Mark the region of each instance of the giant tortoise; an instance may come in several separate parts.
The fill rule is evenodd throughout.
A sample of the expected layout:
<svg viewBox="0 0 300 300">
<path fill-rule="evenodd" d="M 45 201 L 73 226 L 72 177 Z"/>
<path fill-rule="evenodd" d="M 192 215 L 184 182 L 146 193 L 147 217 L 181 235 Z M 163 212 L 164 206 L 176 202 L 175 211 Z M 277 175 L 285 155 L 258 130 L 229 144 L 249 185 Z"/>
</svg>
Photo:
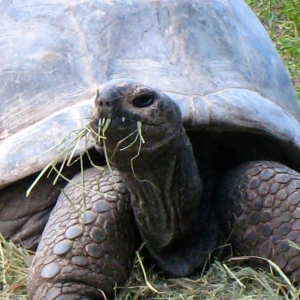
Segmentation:
<svg viewBox="0 0 300 300">
<path fill-rule="evenodd" d="M 131 271 L 135 252 L 143 241 L 154 263 L 169 277 L 187 276 L 202 269 L 211 253 L 229 240 L 237 253 L 264 257 L 274 261 L 294 282 L 300 279 L 300 258 L 298 250 L 290 246 L 289 240 L 300 243 L 300 109 L 288 74 L 262 25 L 242 0 L 184 0 L 180 1 L 100 0 L 40 0 L 14 1 L 4 0 L 1 4 L 1 50 L 0 183 L 0 230 L 5 237 L 33 249 L 39 244 L 28 278 L 28 290 L 31 299 L 97 299 L 112 298 L 115 284 L 124 285 Z M 56 185 L 52 185 L 55 174 L 42 177 L 27 198 L 24 194 L 37 173 L 57 157 L 71 132 L 85 125 L 93 135 L 96 147 L 90 142 L 76 144 L 76 155 L 87 149 L 92 160 L 106 161 L 106 167 L 92 167 L 87 159 L 85 171 L 80 172 L 81 163 L 74 163 L 63 172 Z M 67 185 L 63 178 L 74 176 Z"/>
</svg>

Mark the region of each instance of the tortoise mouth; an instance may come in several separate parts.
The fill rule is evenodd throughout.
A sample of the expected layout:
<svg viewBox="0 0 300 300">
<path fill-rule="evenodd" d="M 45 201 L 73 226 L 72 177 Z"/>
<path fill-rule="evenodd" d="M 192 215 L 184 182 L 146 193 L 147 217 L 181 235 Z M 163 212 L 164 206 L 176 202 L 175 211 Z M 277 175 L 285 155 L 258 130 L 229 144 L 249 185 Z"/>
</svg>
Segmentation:
<svg viewBox="0 0 300 300">
<path fill-rule="evenodd" d="M 133 149 L 132 145 L 140 145 L 144 151 L 154 151 L 170 141 L 178 134 L 178 128 L 171 128 L 166 125 L 168 124 L 156 124 L 144 122 L 132 118 L 122 117 L 104 118 L 98 118 L 93 121 L 92 125 L 94 138 L 98 146 L 103 147 L 103 141 L 111 149 L 115 149 L 120 147 L 120 144 L 129 145 Z"/>
<path fill-rule="evenodd" d="M 125 131 L 129 132 L 137 129 L 141 126 L 143 126 L 143 128 L 164 127 L 165 127 L 164 124 L 156 124 L 148 122 L 145 120 L 141 120 L 141 118 L 132 118 L 121 116 L 123 117 L 107 117 L 95 118 L 92 122 L 92 127 L 94 131 L 94 133 L 108 133 L 104 135 L 108 135 L 113 134 L 120 132 L 121 131 Z"/>
<path fill-rule="evenodd" d="M 106 120 L 110 122 L 110 126 L 121 126 L 117 128 L 132 126 L 132 125 L 136 125 L 139 122 L 146 125 L 150 125 L 145 122 L 143 122 L 139 120 L 133 118 L 123 117 L 115 117 L 111 118 L 102 118 L 98 120 Z M 152 125 L 154 124 L 150 124 Z"/>
<path fill-rule="evenodd" d="M 143 124 L 143 125 L 154 126 L 158 126 L 163 125 L 163 122 L 158 120 L 157 118 L 150 118 L 148 119 L 143 115 L 136 113 L 137 114 L 124 111 L 121 113 L 111 112 L 107 114 L 104 114 L 103 112 L 95 114 L 94 120 L 100 124 L 106 120 L 110 120 L 114 122 L 111 122 L 122 126 L 130 126 L 131 124 L 135 124 L 139 122 Z"/>
</svg>

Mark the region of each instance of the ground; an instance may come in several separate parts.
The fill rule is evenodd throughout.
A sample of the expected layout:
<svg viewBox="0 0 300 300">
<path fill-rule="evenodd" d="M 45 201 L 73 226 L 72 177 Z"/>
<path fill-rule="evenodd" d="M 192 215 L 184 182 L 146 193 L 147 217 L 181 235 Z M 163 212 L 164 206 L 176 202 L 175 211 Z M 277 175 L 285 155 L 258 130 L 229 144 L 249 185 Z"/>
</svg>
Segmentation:
<svg viewBox="0 0 300 300">
<path fill-rule="evenodd" d="M 134 272 L 128 285 L 122 289 L 123 292 L 119 298 L 124 300 L 161 299 L 183 300 L 204 299 L 240 300 L 245 299 L 300 299 L 300 286 L 293 286 L 275 266 L 270 266 L 270 272 L 252 269 L 244 264 L 246 258 L 241 257 L 233 258 L 226 263 L 217 261 L 213 264 L 208 273 L 187 279 L 178 279 L 166 280 L 150 269 L 145 270 L 143 265 L 142 258 L 137 254 Z M 269 32 L 290 73 L 300 100 L 300 6 L 297 0 L 247 0 L 247 2 L 257 14 Z M 7 242 L 0 237 L 0 299 L 15 300 L 27 299 L 25 285 L 26 277 L 32 254 Z"/>
</svg>

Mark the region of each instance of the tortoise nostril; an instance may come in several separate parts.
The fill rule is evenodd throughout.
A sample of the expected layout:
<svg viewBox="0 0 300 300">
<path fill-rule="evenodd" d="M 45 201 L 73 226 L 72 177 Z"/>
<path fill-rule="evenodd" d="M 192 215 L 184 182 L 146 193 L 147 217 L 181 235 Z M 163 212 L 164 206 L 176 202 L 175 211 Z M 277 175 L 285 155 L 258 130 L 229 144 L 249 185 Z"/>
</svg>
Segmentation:
<svg viewBox="0 0 300 300">
<path fill-rule="evenodd" d="M 109 107 L 111 106 L 111 103 L 108 101 L 99 101 L 99 105 L 100 107 L 104 106 Z"/>
</svg>

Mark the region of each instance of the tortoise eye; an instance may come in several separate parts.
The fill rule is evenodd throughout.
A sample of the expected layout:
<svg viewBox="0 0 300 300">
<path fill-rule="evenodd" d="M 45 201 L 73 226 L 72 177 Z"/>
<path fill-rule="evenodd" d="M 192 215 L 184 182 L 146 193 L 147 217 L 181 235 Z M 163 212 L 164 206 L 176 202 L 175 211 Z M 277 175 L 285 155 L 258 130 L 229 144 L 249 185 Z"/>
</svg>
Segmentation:
<svg viewBox="0 0 300 300">
<path fill-rule="evenodd" d="M 145 107 L 149 106 L 153 103 L 155 98 L 153 94 L 144 94 L 137 96 L 132 102 L 134 106 L 139 107 Z"/>
</svg>

